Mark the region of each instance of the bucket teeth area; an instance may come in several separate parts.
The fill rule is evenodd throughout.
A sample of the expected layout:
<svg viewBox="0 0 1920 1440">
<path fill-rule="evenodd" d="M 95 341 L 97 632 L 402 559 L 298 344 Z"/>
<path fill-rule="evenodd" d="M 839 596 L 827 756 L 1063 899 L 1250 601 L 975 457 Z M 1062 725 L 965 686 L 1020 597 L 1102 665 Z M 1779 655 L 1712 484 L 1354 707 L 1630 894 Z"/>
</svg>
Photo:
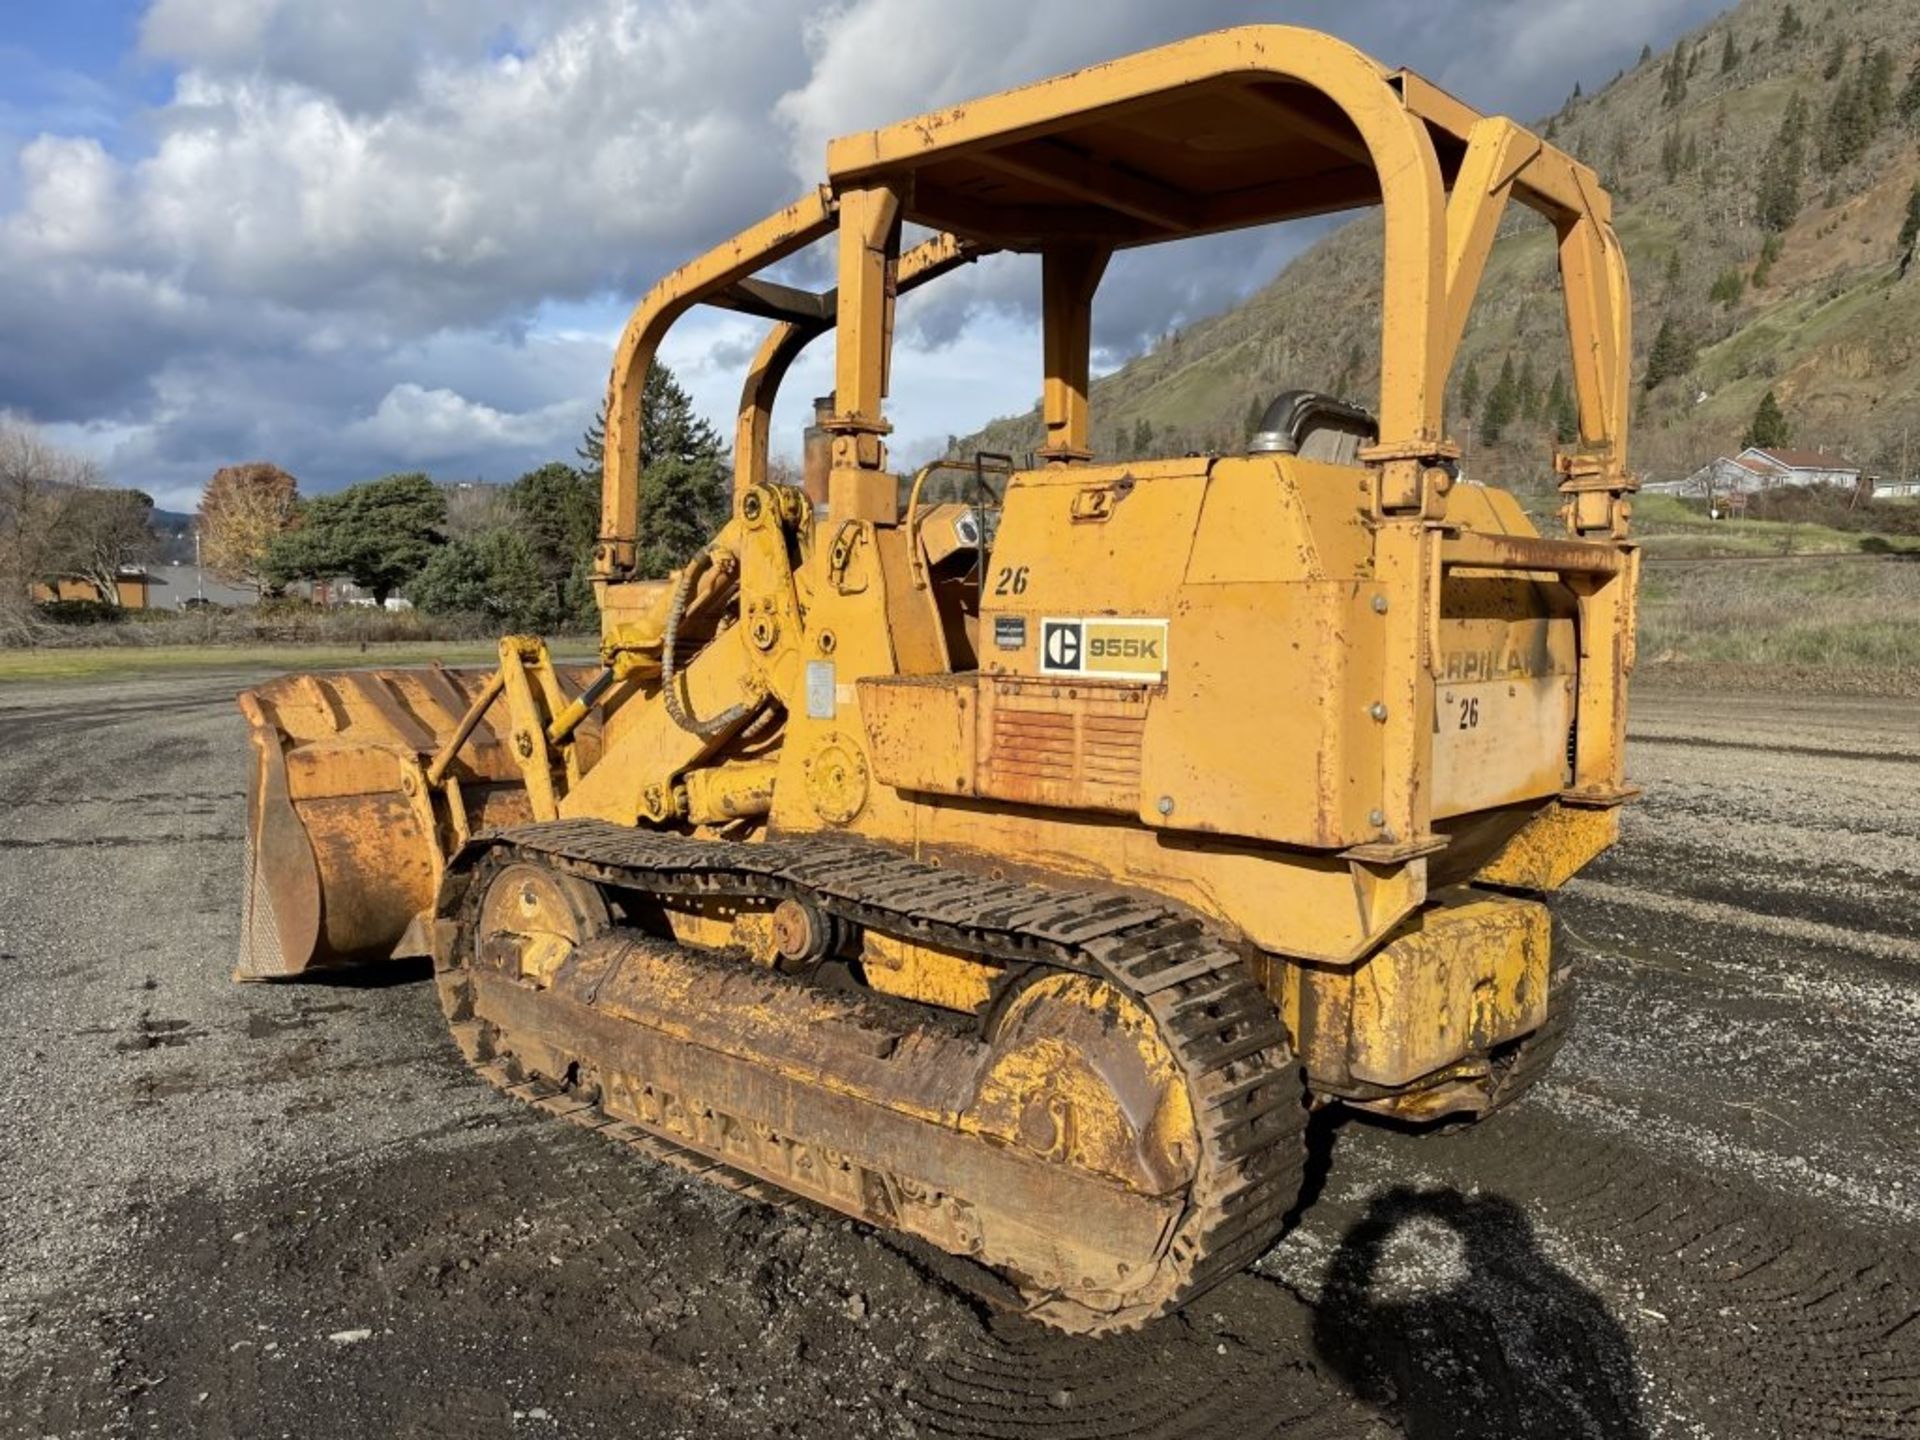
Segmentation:
<svg viewBox="0 0 1920 1440">
<path fill-rule="evenodd" d="M 243 932 L 237 976 L 243 979 L 285 977 L 323 966 L 371 962 L 420 952 L 446 854 L 458 845 L 448 804 L 421 794 L 419 769 L 454 733 L 491 671 L 432 668 L 287 675 L 240 693 L 236 702 L 248 722 L 251 754 Z M 474 832 L 525 824 L 532 814 L 522 776 L 501 735 L 482 718 L 448 770 L 447 783 L 458 792 L 461 823 Z M 580 688 L 584 672 L 571 668 L 558 671 L 563 687 Z M 581 734 L 591 753 L 597 753 L 597 720 Z"/>
</svg>

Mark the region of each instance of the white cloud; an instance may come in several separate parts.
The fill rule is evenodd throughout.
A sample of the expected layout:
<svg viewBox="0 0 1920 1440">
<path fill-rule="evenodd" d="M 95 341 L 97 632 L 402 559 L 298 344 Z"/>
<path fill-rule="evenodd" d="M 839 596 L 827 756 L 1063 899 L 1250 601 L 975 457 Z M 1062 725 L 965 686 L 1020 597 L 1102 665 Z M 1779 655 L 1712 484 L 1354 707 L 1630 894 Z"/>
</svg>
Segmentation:
<svg viewBox="0 0 1920 1440">
<path fill-rule="evenodd" d="M 114 241 L 119 172 L 97 139 L 41 135 L 27 144 L 18 154 L 23 193 L 20 208 L 8 221 L 7 232 L 26 254 L 40 256 L 88 256 L 104 253 Z"/>
<path fill-rule="evenodd" d="M 1014 0 L 838 0 L 151 0 L 139 34 L 145 63 L 171 70 L 171 94 L 116 126 L 75 125 L 72 111 L 49 103 L 40 120 L 0 105 L 0 356 L 0 402 L 88 437 L 119 479 L 175 493 L 234 458 L 276 458 L 318 489 L 409 464 L 501 478 L 571 447 L 602 386 L 624 309 L 659 275 L 817 181 L 828 137 L 1219 25 L 1291 17 L 1330 25 L 1384 58 L 1414 64 L 1481 105 L 1534 115 L 1717 8 L 1717 0 L 1453 0 L 1352 0 L 1335 15 L 1304 0 L 1111 0 L 1097 7 Z M 974 265 L 903 304 L 896 401 L 896 454 L 1030 403 L 1037 384 L 1037 264 L 1014 256 Z M 1302 241 L 1283 232 L 1244 234 L 1124 256 L 1112 266 L 1096 309 L 1096 340 L 1110 364 L 1151 337 L 1257 289 Z M 727 431 L 753 326 L 730 317 L 683 326 L 669 353 L 712 418 Z M 824 342 L 789 381 L 780 424 L 793 434 L 827 372 Z M 820 280 L 820 256 L 793 270 Z"/>
<path fill-rule="evenodd" d="M 1198 7 L 1203 13 L 1176 18 L 1148 0 L 1106 0 L 1097 8 L 1066 4 L 1035 4 L 1030 0 L 972 0 L 965 4 L 928 4 L 918 0 L 857 0 L 817 12 L 805 29 L 812 64 L 805 84 L 781 97 L 775 111 L 793 133 L 788 158 L 797 176 L 816 176 L 823 170 L 826 143 L 835 136 L 884 124 L 927 110 L 1121 53 L 1154 39 L 1210 28 L 1203 11 L 1228 8 L 1216 0 Z"/>
<path fill-rule="evenodd" d="M 585 400 L 559 402 L 533 411 L 510 413 L 474 401 L 447 388 L 428 389 L 407 381 L 389 390 L 372 415 L 353 422 L 346 431 L 347 440 L 415 463 L 427 464 L 490 449 L 519 449 L 542 445 L 564 454 L 592 417 L 592 406 Z"/>
<path fill-rule="evenodd" d="M 587 3 L 559 0 L 533 7 L 510 0 L 207 0 L 154 0 L 141 24 L 141 47 L 145 55 L 208 71 L 260 74 L 322 90 L 355 109 L 378 109 L 413 93 L 422 75 L 436 66 L 471 64 L 492 55 L 523 52 L 554 27 L 593 8 Z"/>
<path fill-rule="evenodd" d="M 194 63 L 247 63 L 257 56 L 268 27 L 281 7 L 273 0 L 156 0 L 142 21 L 141 34 L 143 48 L 152 54 Z"/>
<path fill-rule="evenodd" d="M 157 147 L 131 175 L 141 241 L 189 268 L 201 287 L 307 307 L 367 309 L 386 325 L 464 323 L 523 307 L 547 295 L 581 295 L 615 285 L 630 289 L 716 235 L 754 218 L 786 186 L 765 142 L 764 120 L 731 82 L 781 69 L 780 41 L 797 38 L 797 14 L 784 26 L 764 6 L 717 0 L 698 8 L 608 4 L 556 28 L 532 50 L 422 68 L 409 92 L 379 110 L 362 111 L 330 88 L 273 73 L 215 68 L 187 72 L 160 118 Z"/>
</svg>

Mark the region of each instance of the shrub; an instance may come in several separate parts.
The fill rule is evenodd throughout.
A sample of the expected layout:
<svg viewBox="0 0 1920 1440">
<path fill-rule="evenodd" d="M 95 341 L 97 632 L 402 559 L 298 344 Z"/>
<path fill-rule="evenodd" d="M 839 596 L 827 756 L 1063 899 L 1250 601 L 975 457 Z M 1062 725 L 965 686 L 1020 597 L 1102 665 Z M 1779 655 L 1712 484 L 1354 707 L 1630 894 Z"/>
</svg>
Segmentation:
<svg viewBox="0 0 1920 1440">
<path fill-rule="evenodd" d="M 120 621 L 126 612 L 117 604 L 105 601 L 68 599 L 43 602 L 35 607 L 41 617 L 56 624 L 69 625 L 93 625 Z"/>
</svg>

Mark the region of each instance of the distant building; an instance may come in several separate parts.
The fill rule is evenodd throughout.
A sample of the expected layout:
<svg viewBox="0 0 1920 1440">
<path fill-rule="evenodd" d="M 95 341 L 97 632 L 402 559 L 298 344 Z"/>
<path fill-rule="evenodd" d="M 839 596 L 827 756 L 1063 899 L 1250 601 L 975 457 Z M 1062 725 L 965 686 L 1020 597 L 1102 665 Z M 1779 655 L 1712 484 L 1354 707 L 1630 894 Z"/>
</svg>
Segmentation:
<svg viewBox="0 0 1920 1440">
<path fill-rule="evenodd" d="M 372 608 L 379 604 L 370 591 L 346 577 L 324 577 L 303 582 L 297 582 L 288 588 L 288 594 L 302 595 L 314 605 L 328 608 L 347 607 Z M 390 612 L 412 609 L 411 601 L 399 595 L 389 595 L 383 607 Z"/>
<path fill-rule="evenodd" d="M 169 567 L 170 578 L 165 583 L 173 588 L 172 604 L 179 608 L 197 608 L 202 605 L 234 608 L 255 605 L 259 597 L 255 587 L 230 584 L 207 570 L 189 562 L 175 561 Z"/>
<path fill-rule="evenodd" d="M 1862 472 L 1861 467 L 1839 457 L 1815 451 L 1782 449 L 1768 450 L 1749 448 L 1736 457 L 1748 468 L 1763 473 L 1771 472 L 1777 477 L 1772 483 L 1795 486 L 1828 485 L 1846 489 L 1857 488 Z"/>
<path fill-rule="evenodd" d="M 115 577 L 116 594 L 105 598 L 98 583 L 94 579 L 77 576 L 55 576 L 33 584 L 30 593 L 34 603 L 49 603 L 69 601 L 99 602 L 105 599 L 125 609 L 144 609 L 151 605 L 151 587 L 165 583 L 139 568 L 125 567 Z"/>
<path fill-rule="evenodd" d="M 1881 479 L 1873 480 L 1872 499 L 1920 498 L 1920 478 L 1910 478 L 1901 480 Z"/>
<path fill-rule="evenodd" d="M 1735 456 L 1718 458 L 1683 479 L 1646 484 L 1643 489 L 1649 492 L 1700 496 L 1704 498 L 1749 494 L 1777 487 L 1827 485 L 1852 490 L 1860 484 L 1861 468 L 1842 458 L 1817 451 L 1750 447 Z"/>
</svg>

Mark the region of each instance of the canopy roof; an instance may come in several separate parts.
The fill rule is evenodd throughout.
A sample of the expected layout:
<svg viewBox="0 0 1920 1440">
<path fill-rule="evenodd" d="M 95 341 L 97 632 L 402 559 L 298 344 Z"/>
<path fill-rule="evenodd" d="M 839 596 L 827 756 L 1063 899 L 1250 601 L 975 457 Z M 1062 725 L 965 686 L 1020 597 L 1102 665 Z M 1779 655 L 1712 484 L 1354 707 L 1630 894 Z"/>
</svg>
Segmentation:
<svg viewBox="0 0 1920 1440">
<path fill-rule="evenodd" d="M 1341 41 L 1292 27 L 1250 26 L 1211 34 L 837 140 L 829 146 L 829 173 L 835 187 L 889 182 L 901 191 L 905 218 L 991 246 L 1026 250 L 1077 237 L 1122 247 L 1378 204 L 1382 198 L 1378 156 L 1361 130 L 1370 117 L 1418 120 L 1427 132 L 1445 186 L 1452 188 L 1480 114 L 1412 72 L 1387 69 Z M 1581 210 L 1604 197 L 1589 171 L 1535 139 L 1519 186 L 1524 200 L 1549 213 Z"/>
<path fill-rule="evenodd" d="M 1629 417 L 1630 309 L 1628 272 L 1610 225 L 1611 203 L 1592 171 L 1509 119 L 1484 116 L 1410 71 L 1390 69 L 1336 38 L 1291 26 L 1256 25 L 1215 32 L 835 140 L 828 147 L 828 183 L 664 277 L 638 305 L 621 338 L 610 379 L 599 574 L 629 575 L 638 549 L 641 390 L 663 335 L 687 308 L 704 302 L 775 320 L 742 390 L 739 451 L 750 479 L 762 474 L 774 393 L 795 352 L 816 335 L 836 331 L 833 473 L 847 477 L 843 518 L 864 517 L 892 488 L 865 479 L 882 471 L 894 305 L 899 293 L 991 249 L 1042 252 L 1043 407 L 1049 463 L 1073 463 L 1092 455 L 1088 440 L 1090 307 L 1112 249 L 1380 204 L 1383 214 L 1378 441 L 1363 458 L 1382 469 L 1381 506 L 1398 510 L 1457 450 L 1445 436 L 1444 386 L 1509 199 L 1545 215 L 1555 230 L 1580 424 L 1578 447 L 1559 456 L 1574 532 L 1626 535 L 1624 448 Z M 768 281 L 767 268 L 837 231 L 838 286 L 819 294 Z M 923 224 L 939 234 L 902 256 L 901 221 Z"/>
</svg>

